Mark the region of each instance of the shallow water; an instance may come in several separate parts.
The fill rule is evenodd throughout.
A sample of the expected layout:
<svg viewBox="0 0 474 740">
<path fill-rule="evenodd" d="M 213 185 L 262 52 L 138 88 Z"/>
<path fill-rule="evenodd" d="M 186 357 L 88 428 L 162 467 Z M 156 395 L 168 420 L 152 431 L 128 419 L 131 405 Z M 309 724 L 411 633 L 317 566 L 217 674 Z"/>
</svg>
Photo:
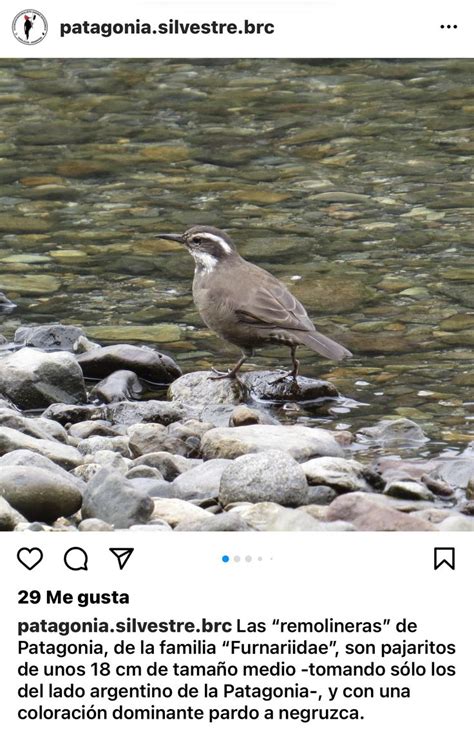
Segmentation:
<svg viewBox="0 0 474 740">
<path fill-rule="evenodd" d="M 193 223 L 211 224 L 230 230 L 242 254 L 284 280 L 304 303 L 319 328 L 351 348 L 354 358 L 337 367 L 306 350 L 301 351 L 303 374 L 331 379 L 350 400 L 321 419 L 317 409 L 295 410 L 288 416 L 354 430 L 390 415 L 406 416 L 420 423 L 433 442 L 423 452 L 463 449 L 474 436 L 474 320 L 473 185 L 473 60 L 370 61 L 236 60 L 0 60 L 0 287 L 19 307 L 3 318 L 2 332 L 10 339 L 19 324 L 57 322 L 81 324 L 91 339 L 155 344 L 172 354 L 186 371 L 230 364 L 238 353 L 204 328 L 191 300 L 192 260 L 179 246 L 154 240 L 155 232 L 178 231 Z M 258 352 L 253 367 L 270 367 L 287 365 L 287 350 L 276 348 Z"/>
</svg>

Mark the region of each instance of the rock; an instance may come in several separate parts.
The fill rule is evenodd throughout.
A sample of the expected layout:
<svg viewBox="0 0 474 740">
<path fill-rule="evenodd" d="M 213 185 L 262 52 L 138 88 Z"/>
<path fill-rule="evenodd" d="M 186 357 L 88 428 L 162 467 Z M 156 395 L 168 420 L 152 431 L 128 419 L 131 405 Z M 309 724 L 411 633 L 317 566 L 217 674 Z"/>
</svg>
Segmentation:
<svg viewBox="0 0 474 740">
<path fill-rule="evenodd" d="M 328 525 L 324 522 L 318 521 L 303 510 L 286 508 L 274 502 L 263 502 L 248 506 L 240 512 L 241 517 L 252 527 L 260 531 L 330 531 L 340 527 L 334 527 L 332 523 Z"/>
<path fill-rule="evenodd" d="M 474 519 L 472 516 L 468 516 L 460 514 L 456 516 L 451 516 L 445 519 L 437 526 L 440 531 L 474 531 Z"/>
<path fill-rule="evenodd" d="M 131 465 L 131 460 L 122 456 L 119 452 L 107 449 L 98 449 L 93 454 L 87 455 L 84 459 L 84 464 L 96 464 L 110 468 L 124 475 L 127 472 Z"/>
<path fill-rule="evenodd" d="M 166 427 L 158 423 L 138 423 L 129 427 L 128 434 L 130 448 L 133 458 L 160 451 L 167 437 L 167 432 Z"/>
<path fill-rule="evenodd" d="M 89 395 L 91 400 L 97 400 L 104 403 L 110 403 L 127 400 L 135 400 L 139 398 L 143 391 L 143 386 L 140 382 L 138 376 L 134 372 L 127 370 L 118 370 L 107 377 L 94 386 Z"/>
<path fill-rule="evenodd" d="M 201 520 L 192 522 L 186 521 L 179 524 L 175 527 L 175 531 L 222 531 L 226 532 L 231 531 L 254 531 L 252 527 L 239 515 L 233 512 L 226 512 Z"/>
<path fill-rule="evenodd" d="M 172 358 L 148 347 L 141 347 L 125 344 L 119 344 L 103 347 L 80 354 L 77 358 L 85 376 L 92 378 L 104 378 L 118 370 L 128 370 L 134 372 L 141 378 L 156 383 L 168 384 L 180 376 L 181 371 Z"/>
<path fill-rule="evenodd" d="M 186 500 L 191 498 L 200 499 L 211 497 L 217 498 L 222 475 L 224 471 L 229 465 L 230 461 L 226 459 L 212 459 L 188 470 L 184 472 L 174 479 L 173 486 L 174 494 L 175 498 Z"/>
<path fill-rule="evenodd" d="M 438 526 L 442 521 L 448 517 L 449 517 L 456 513 L 445 509 L 428 508 L 417 511 L 412 514 L 413 517 L 418 517 L 433 524 L 433 525 Z"/>
<path fill-rule="evenodd" d="M 212 429 L 205 433 L 202 439 L 201 449 L 202 457 L 206 459 L 219 457 L 224 458 L 235 458 L 243 454 L 277 449 L 286 452 L 299 461 L 304 461 L 312 457 L 325 456 L 344 457 L 341 447 L 330 433 L 322 429 L 299 426 L 275 426 L 261 424 L 234 428 L 218 428 Z"/>
<path fill-rule="evenodd" d="M 247 501 L 253 503 L 266 502 L 270 501 L 285 506 L 297 506 L 307 503 L 308 487 L 303 469 L 287 452 L 275 450 L 269 450 L 264 452 L 243 455 L 232 461 L 223 472 L 219 489 L 219 502 L 224 507 L 237 501 Z"/>
<path fill-rule="evenodd" d="M 80 439 L 86 439 L 91 436 L 111 436 L 111 437 L 119 435 L 119 432 L 114 428 L 110 422 L 102 421 L 96 421 L 88 420 L 72 424 L 68 430 L 70 436 Z"/>
<path fill-rule="evenodd" d="M 83 330 L 78 327 L 70 325 L 54 324 L 50 325 L 42 325 L 34 327 L 19 327 L 15 333 L 14 340 L 16 343 L 23 344 L 28 347 L 34 347 L 46 350 L 64 350 L 73 352 L 75 343 L 83 334 Z"/>
<path fill-rule="evenodd" d="M 23 348 L 17 352 L 0 358 L 0 391 L 22 409 L 35 409 L 50 405 L 55 402 L 74 403 L 86 402 L 86 393 L 82 372 L 74 356 L 67 352 L 44 352 L 35 349 Z"/>
<path fill-rule="evenodd" d="M 309 505 L 326 505 L 330 503 L 337 497 L 338 493 L 332 488 L 328 486 L 323 485 L 311 486 L 311 484 L 308 488 L 308 492 L 307 501 Z"/>
<path fill-rule="evenodd" d="M 78 466 L 72 470 L 72 474 L 76 477 L 81 481 L 85 483 L 91 480 L 98 471 L 102 469 L 103 466 L 97 463 L 89 463 Z"/>
<path fill-rule="evenodd" d="M 229 426 L 232 427 L 246 426 L 256 424 L 279 424 L 278 421 L 265 412 L 258 409 L 251 408 L 248 406 L 242 404 L 234 408 L 229 419 Z"/>
<path fill-rule="evenodd" d="M 0 408 L 0 425 L 21 432 L 37 439 L 47 439 L 54 442 L 55 437 L 48 431 L 48 427 L 40 422 L 47 422 L 54 424 L 53 420 L 39 419 L 31 419 L 23 416 L 20 412 L 6 408 Z M 61 434 L 63 443 L 67 440 L 67 435 L 64 429 L 58 424 L 58 430 L 55 430 L 57 434 Z"/>
<path fill-rule="evenodd" d="M 129 438 L 125 436 L 106 437 L 102 436 L 91 436 L 86 439 L 80 441 L 77 448 L 81 455 L 94 455 L 97 451 L 108 450 L 117 453 L 124 457 L 131 457 L 132 453 L 129 444 Z"/>
<path fill-rule="evenodd" d="M 285 370 L 278 371 L 257 371 L 244 373 L 241 378 L 251 397 L 265 401 L 271 401 L 279 403 L 294 402 L 324 401 L 337 398 L 339 394 L 335 386 L 330 382 L 299 376 L 296 385 L 292 378 L 285 377 Z"/>
<path fill-rule="evenodd" d="M 30 466 L 26 469 L 16 465 L 0 466 L 0 492 L 9 504 L 30 521 L 42 521 L 51 523 L 61 516 L 68 516 L 74 513 L 80 508 L 82 500 L 81 490 L 78 485 L 72 483 L 61 476 L 43 468 Z"/>
<path fill-rule="evenodd" d="M 51 405 L 43 412 L 42 417 L 54 420 L 63 425 L 69 424 L 73 424 L 92 419 L 93 418 L 100 419 L 103 411 L 96 406 L 91 404 L 87 405 L 80 405 L 56 403 Z"/>
<path fill-rule="evenodd" d="M 0 292 L 0 313 L 9 313 L 15 308 L 17 304 L 13 303 L 3 292 Z"/>
<path fill-rule="evenodd" d="M 159 470 L 155 468 L 145 465 L 139 465 L 129 469 L 125 475 L 126 479 L 141 478 L 149 478 L 155 480 L 164 480 Z"/>
<path fill-rule="evenodd" d="M 366 467 L 354 460 L 348 460 L 338 457 L 322 457 L 312 459 L 302 464 L 303 470 L 310 485 L 319 486 L 319 485 L 328 486 L 339 492 L 362 491 L 367 491 L 372 490 L 365 477 Z"/>
<path fill-rule="evenodd" d="M 421 482 L 434 494 L 438 496 L 447 498 L 453 496 L 455 492 L 453 488 L 448 484 L 444 481 L 433 478 L 426 474 L 421 475 Z"/>
<path fill-rule="evenodd" d="M 200 371 L 190 373 L 182 376 L 173 382 L 168 389 L 168 396 L 170 400 L 176 401 L 196 407 L 202 407 L 211 404 L 224 404 L 229 405 L 238 404 L 246 398 L 246 391 L 238 381 L 229 379 L 212 380 L 214 373 L 210 372 Z"/>
<path fill-rule="evenodd" d="M 27 523 L 27 521 L 24 516 L 11 506 L 6 499 L 0 496 L 0 531 L 14 531 L 17 525 Z"/>
<path fill-rule="evenodd" d="M 137 423 L 159 423 L 166 426 L 176 421 L 180 421 L 184 416 L 184 411 L 182 407 L 177 404 L 165 401 L 150 400 L 148 401 L 124 401 L 110 404 L 103 408 L 103 418 L 115 424 L 122 424 L 128 427 Z"/>
<path fill-rule="evenodd" d="M 386 485 L 384 492 L 386 496 L 393 496 L 397 498 L 431 501 L 434 500 L 434 496 L 426 486 L 415 481 L 394 481 Z"/>
<path fill-rule="evenodd" d="M 137 465 L 145 465 L 153 467 L 160 471 L 166 481 L 172 481 L 179 475 L 203 462 L 199 460 L 191 460 L 179 455 L 175 455 L 165 451 L 159 451 L 141 456 L 135 459 L 132 463 L 132 468 Z"/>
<path fill-rule="evenodd" d="M 147 524 L 143 525 L 134 525 L 130 527 L 130 531 L 158 532 L 168 532 L 172 531 L 172 527 L 168 523 L 163 520 L 157 519 L 151 519 Z"/>
<path fill-rule="evenodd" d="M 175 497 L 172 484 L 166 481 L 145 477 L 138 477 L 129 479 L 136 490 L 149 496 L 154 499 L 161 498 L 173 498 Z"/>
<path fill-rule="evenodd" d="M 383 420 L 372 427 L 361 428 L 357 434 L 357 438 L 361 443 L 385 447 L 407 448 L 418 447 L 425 444 L 428 440 L 422 429 L 417 423 L 405 418 L 399 418 L 392 420 Z"/>
<path fill-rule="evenodd" d="M 82 492 L 84 488 L 83 483 L 75 478 L 75 471 L 68 472 L 50 459 L 37 452 L 31 451 L 24 449 L 19 449 L 14 451 L 7 453 L 0 457 L 0 467 L 5 465 L 10 466 L 14 465 L 25 468 L 33 467 L 37 468 L 41 468 L 63 478 L 66 482 L 77 487 Z"/>
<path fill-rule="evenodd" d="M 460 489 L 464 490 L 468 488 L 470 480 L 474 477 L 474 457 L 464 456 L 461 455 L 452 460 L 442 461 L 434 470 L 432 476 L 434 479 L 438 479 L 442 481 L 454 490 Z"/>
<path fill-rule="evenodd" d="M 115 471 L 103 468 L 89 481 L 83 495 L 82 516 L 83 520 L 89 518 L 98 518 L 120 529 L 147 522 L 153 513 L 153 501 L 149 496 L 138 493 L 133 486 L 131 482 Z"/>
<path fill-rule="evenodd" d="M 82 463 L 82 455 L 73 447 L 54 441 L 35 439 L 26 434 L 4 427 L 0 427 L 0 455 L 17 450 L 26 450 L 43 455 L 59 465 L 67 469 L 73 468 Z"/>
<path fill-rule="evenodd" d="M 107 532 L 114 531 L 114 526 L 102 520 L 95 518 L 90 518 L 88 519 L 84 519 L 79 523 L 78 528 L 79 531 L 84 532 L 105 531 Z"/>
<path fill-rule="evenodd" d="M 159 499 L 154 499 L 154 507 L 153 518 L 157 518 L 162 519 L 167 522 L 170 526 L 174 527 L 185 522 L 194 522 L 206 519 L 215 515 L 189 502 L 180 500 L 175 498 L 165 499 Z"/>
<path fill-rule="evenodd" d="M 190 436 L 196 437 L 200 440 L 205 432 L 215 427 L 211 424 L 194 419 L 190 419 L 183 422 L 174 422 L 168 426 L 168 434 L 172 435 L 184 440 L 188 440 Z"/>
<path fill-rule="evenodd" d="M 370 494 L 358 493 L 347 493 L 339 496 L 328 506 L 327 521 L 342 520 L 352 522 L 358 531 L 433 531 L 437 528 L 419 518 L 393 509 L 387 506 L 376 503 L 369 498 Z"/>
</svg>

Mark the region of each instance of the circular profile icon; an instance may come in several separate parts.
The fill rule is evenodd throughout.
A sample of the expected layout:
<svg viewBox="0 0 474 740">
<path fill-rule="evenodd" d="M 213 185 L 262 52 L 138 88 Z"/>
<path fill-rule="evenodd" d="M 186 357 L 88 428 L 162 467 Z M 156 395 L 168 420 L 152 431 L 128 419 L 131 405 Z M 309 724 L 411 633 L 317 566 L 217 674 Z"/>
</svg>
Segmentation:
<svg viewBox="0 0 474 740">
<path fill-rule="evenodd" d="M 12 24 L 12 30 L 15 37 L 19 42 L 28 45 L 34 45 L 42 41 L 47 34 L 48 26 L 46 19 L 43 14 L 36 10 L 32 9 L 27 9 L 18 13 L 15 17 Z"/>
</svg>

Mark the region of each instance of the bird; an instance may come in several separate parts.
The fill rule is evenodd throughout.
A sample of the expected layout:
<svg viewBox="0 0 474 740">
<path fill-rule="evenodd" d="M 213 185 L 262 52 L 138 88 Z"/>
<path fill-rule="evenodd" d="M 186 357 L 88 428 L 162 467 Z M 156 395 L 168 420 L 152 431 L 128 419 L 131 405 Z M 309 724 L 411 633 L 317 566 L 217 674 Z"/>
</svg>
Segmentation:
<svg viewBox="0 0 474 740">
<path fill-rule="evenodd" d="M 194 302 L 204 323 L 219 336 L 241 350 L 241 356 L 235 365 L 225 373 L 212 368 L 214 379 L 238 379 L 237 373 L 245 362 L 252 357 L 254 350 L 268 344 L 285 345 L 290 348 L 292 369 L 274 381 L 278 383 L 289 376 L 297 384 L 300 364 L 296 356 L 297 347 L 303 344 L 328 359 L 339 361 L 352 356 L 350 351 L 333 340 L 318 332 L 303 306 L 277 278 L 262 268 L 247 261 L 239 254 L 233 241 L 226 232 L 213 226 L 192 225 L 183 233 L 158 233 L 157 238 L 180 243 L 187 248 L 196 263 L 192 289 Z"/>
</svg>

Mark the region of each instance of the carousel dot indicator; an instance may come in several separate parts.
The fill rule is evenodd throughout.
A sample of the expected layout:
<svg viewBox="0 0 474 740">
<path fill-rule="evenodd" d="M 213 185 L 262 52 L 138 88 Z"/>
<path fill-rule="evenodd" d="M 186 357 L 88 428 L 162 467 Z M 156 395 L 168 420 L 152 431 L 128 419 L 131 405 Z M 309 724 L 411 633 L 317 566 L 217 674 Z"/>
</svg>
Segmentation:
<svg viewBox="0 0 474 740">
<path fill-rule="evenodd" d="M 241 558 L 239 555 L 235 555 L 237 556 L 234 556 L 234 561 L 236 562 L 240 562 Z"/>
<path fill-rule="evenodd" d="M 222 561 L 225 563 L 229 562 L 230 559 L 228 555 L 223 555 L 222 557 Z"/>
</svg>

